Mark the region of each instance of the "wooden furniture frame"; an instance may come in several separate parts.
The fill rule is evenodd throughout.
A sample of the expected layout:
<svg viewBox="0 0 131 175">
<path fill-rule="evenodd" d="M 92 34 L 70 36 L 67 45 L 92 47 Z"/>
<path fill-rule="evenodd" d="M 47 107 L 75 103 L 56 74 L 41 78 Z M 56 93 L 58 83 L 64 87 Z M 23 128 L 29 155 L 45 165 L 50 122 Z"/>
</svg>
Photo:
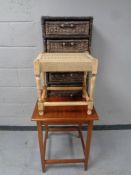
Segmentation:
<svg viewBox="0 0 131 175">
<path fill-rule="evenodd" d="M 93 123 L 96 120 L 98 120 L 98 116 L 94 108 L 93 107 L 93 111 L 91 115 L 88 115 L 86 111 L 87 111 L 86 106 L 64 106 L 60 107 L 58 106 L 54 108 L 53 106 L 49 107 L 47 107 L 46 105 L 44 114 L 41 117 L 39 114 L 38 106 L 37 102 L 32 116 L 32 121 L 34 121 L 37 123 L 38 135 L 40 153 L 42 169 L 44 173 L 46 169 L 46 165 L 51 164 L 62 164 L 67 163 L 65 164 L 72 163 L 84 163 L 84 167 L 86 171 L 87 170 L 90 150 L 91 139 L 92 135 Z M 48 132 L 52 131 L 50 132 L 66 131 L 77 131 L 79 135 L 78 139 L 79 138 L 80 138 L 83 150 L 84 158 L 80 159 L 81 158 L 75 159 L 53 159 L 49 160 L 45 158 L 46 152 L 46 143 L 48 136 Z M 58 102 L 62 100 L 70 100 L 64 97 L 48 97 L 47 100 L 48 102 L 56 101 Z M 82 126 L 83 124 L 87 124 L 88 126 L 87 130 L 86 143 L 84 143 L 83 135 L 82 134 Z M 76 126 L 62 127 L 58 127 L 58 125 L 64 125 L 74 125 Z M 42 130 L 44 125 L 44 129 L 45 127 L 44 140 L 43 138 L 43 134 Z M 52 127 L 49 125 L 57 125 L 57 127 Z M 78 101 L 80 100 L 78 99 L 74 99 Z"/>
<path fill-rule="evenodd" d="M 34 61 L 34 70 L 36 81 L 37 90 L 38 98 L 38 104 L 39 114 L 43 116 L 44 108 L 47 106 L 88 106 L 88 110 L 87 111 L 88 115 L 91 115 L 93 107 L 93 95 L 95 82 L 97 71 L 98 64 L 98 60 L 93 57 L 87 52 L 83 53 L 40 53 L 36 59 Z M 82 87 L 48 87 L 46 84 L 46 77 L 45 73 L 48 72 L 74 72 L 84 72 L 84 78 Z M 48 90 L 56 90 L 54 91 L 61 90 L 79 90 L 77 89 L 82 90 L 83 98 L 85 99 L 81 101 L 77 101 L 55 102 L 50 102 L 46 101 L 47 93 Z M 89 76 L 89 86 L 88 91 L 87 93 L 86 85 L 87 73 Z"/>
</svg>

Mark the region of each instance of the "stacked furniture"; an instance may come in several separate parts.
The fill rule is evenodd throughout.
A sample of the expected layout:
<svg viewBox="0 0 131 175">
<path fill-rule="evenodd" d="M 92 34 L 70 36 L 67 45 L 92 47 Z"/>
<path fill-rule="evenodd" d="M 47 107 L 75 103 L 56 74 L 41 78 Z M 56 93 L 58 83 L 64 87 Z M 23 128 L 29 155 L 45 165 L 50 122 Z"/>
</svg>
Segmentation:
<svg viewBox="0 0 131 175">
<path fill-rule="evenodd" d="M 34 71 L 35 75 L 38 98 L 32 117 L 32 121 L 36 121 L 38 130 L 38 136 L 41 160 L 42 168 L 44 173 L 47 164 L 70 163 L 84 163 L 85 170 L 87 171 L 90 148 L 91 139 L 93 126 L 93 121 L 98 120 L 98 116 L 95 110 L 93 103 L 93 96 L 96 76 L 97 72 L 98 64 L 98 60 L 90 55 L 92 21 L 92 17 L 42 17 L 42 24 L 44 40 L 44 45 L 45 51 L 39 54 L 34 61 Z M 46 143 L 49 131 L 53 132 L 62 131 L 77 131 L 82 144 L 84 158 L 72 159 L 50 159 L 46 158 Z M 87 123 L 88 127 L 87 130 L 86 143 L 84 143 L 82 132 L 82 125 Z M 45 131 L 45 136 L 43 139 L 43 133 L 42 131 L 44 125 Z M 64 77 L 64 81 L 61 81 L 62 77 Z M 74 77 L 77 75 L 77 78 Z"/>
</svg>

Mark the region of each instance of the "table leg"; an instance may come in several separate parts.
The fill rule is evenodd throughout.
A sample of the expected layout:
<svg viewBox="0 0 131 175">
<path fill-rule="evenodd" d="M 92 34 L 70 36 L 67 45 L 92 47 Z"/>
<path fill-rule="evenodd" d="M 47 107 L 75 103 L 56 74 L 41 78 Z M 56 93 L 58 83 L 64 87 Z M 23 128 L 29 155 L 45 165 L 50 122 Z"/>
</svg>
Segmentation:
<svg viewBox="0 0 131 175">
<path fill-rule="evenodd" d="M 45 150 L 44 152 L 45 148 L 45 145 L 43 143 L 43 137 L 42 126 L 41 122 L 37 122 L 38 135 L 39 147 L 40 151 L 41 163 L 42 167 L 42 171 L 45 172 Z"/>
<path fill-rule="evenodd" d="M 48 136 L 48 125 L 46 123 L 45 128 L 45 137 L 47 140 Z"/>
<path fill-rule="evenodd" d="M 88 130 L 87 134 L 86 139 L 85 154 L 85 162 L 84 165 L 86 171 L 88 167 L 88 163 L 90 150 L 91 139 L 93 126 L 93 121 L 89 121 L 88 123 L 88 127 L 87 132 Z"/>
<path fill-rule="evenodd" d="M 78 138 L 80 138 L 80 131 L 82 131 L 82 125 L 80 123 L 78 126 Z"/>
</svg>

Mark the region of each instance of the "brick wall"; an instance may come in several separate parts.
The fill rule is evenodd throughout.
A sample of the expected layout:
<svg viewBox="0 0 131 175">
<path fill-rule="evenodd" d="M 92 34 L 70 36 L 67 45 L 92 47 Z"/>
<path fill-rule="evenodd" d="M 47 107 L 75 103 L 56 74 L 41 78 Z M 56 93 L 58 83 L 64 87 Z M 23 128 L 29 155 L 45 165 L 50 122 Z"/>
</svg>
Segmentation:
<svg viewBox="0 0 131 175">
<path fill-rule="evenodd" d="M 95 91 L 95 102 L 96 108 L 100 116 L 100 122 L 97 124 L 117 124 L 130 123 L 131 105 L 130 101 L 131 97 L 130 89 L 131 85 L 131 49 L 130 45 L 131 37 L 130 31 L 131 27 L 131 15 L 130 11 L 131 1 L 127 0 L 106 1 L 104 0 L 88 0 L 84 1 L 78 0 L 38 0 L 0 0 L 0 125 L 29 125 L 33 124 L 30 120 L 32 112 L 36 99 L 36 93 L 32 62 L 38 53 L 43 48 L 42 43 L 42 34 L 41 30 L 40 17 L 45 15 L 56 16 L 94 16 L 92 51 L 92 55 L 99 58 L 99 68 Z"/>
<path fill-rule="evenodd" d="M 38 47 L 38 42 L 40 42 L 37 38 L 37 29 L 35 21 L 32 14 L 33 6 L 33 1 L 29 1 L 23 0 L 24 1 L 16 0 L 8 0 L 6 1 L 2 1 L 0 7 L 0 124 L 17 125 L 30 124 L 30 119 L 31 115 L 36 99 L 36 93 L 34 77 L 33 72 L 32 62 L 39 50 Z"/>
</svg>

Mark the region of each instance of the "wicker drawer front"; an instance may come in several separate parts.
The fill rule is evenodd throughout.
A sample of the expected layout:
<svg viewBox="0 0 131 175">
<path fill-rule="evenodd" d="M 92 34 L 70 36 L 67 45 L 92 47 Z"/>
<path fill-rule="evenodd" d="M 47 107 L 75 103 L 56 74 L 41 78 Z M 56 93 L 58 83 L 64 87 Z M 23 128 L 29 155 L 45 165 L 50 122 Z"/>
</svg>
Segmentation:
<svg viewBox="0 0 131 175">
<path fill-rule="evenodd" d="M 58 96 L 71 97 L 81 97 L 82 95 L 82 91 L 48 91 L 48 96 Z"/>
<path fill-rule="evenodd" d="M 56 36 L 63 35 L 88 35 L 89 33 L 89 21 L 66 21 L 68 22 L 62 21 L 46 21 L 45 26 L 45 32 L 47 36 L 54 35 L 58 35 Z"/>
<path fill-rule="evenodd" d="M 79 72 L 75 73 L 74 72 L 70 73 L 49 73 L 49 82 L 53 82 L 51 83 L 56 82 L 62 83 L 69 82 L 82 82 L 83 78 L 83 73 L 77 73 Z"/>
<path fill-rule="evenodd" d="M 88 51 L 88 40 L 47 40 L 47 52 L 81 52 Z"/>
</svg>

